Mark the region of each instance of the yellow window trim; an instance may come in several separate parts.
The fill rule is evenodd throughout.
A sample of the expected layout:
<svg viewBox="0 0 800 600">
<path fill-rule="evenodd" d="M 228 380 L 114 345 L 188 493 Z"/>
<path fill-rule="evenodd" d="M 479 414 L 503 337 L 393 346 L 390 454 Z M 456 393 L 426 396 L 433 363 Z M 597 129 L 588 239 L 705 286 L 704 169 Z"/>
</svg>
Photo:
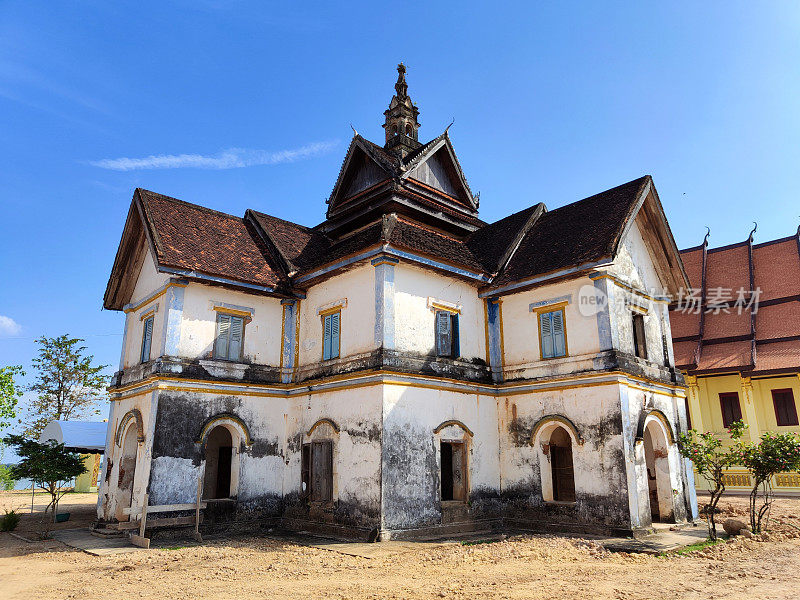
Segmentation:
<svg viewBox="0 0 800 600">
<path fill-rule="evenodd" d="M 530 312 L 536 313 L 537 315 L 542 313 L 553 312 L 557 310 L 562 310 L 569 304 L 569 300 L 565 300 L 559 302 L 536 307 L 532 308 Z"/>
<path fill-rule="evenodd" d="M 538 326 L 540 360 L 548 360 L 561 359 L 569 357 L 567 322 L 564 308 L 569 302 L 564 302 L 560 308 L 551 308 L 558 305 L 550 305 L 549 310 L 536 310 Z M 564 328 L 564 332 L 565 354 L 561 356 L 556 356 L 547 358 L 543 356 L 543 344 L 542 335 L 541 314 L 559 311 L 562 313 L 562 320 Z"/>
<path fill-rule="evenodd" d="M 214 306 L 213 310 L 218 313 L 241 317 L 248 319 L 252 319 L 252 314 L 250 311 L 246 311 L 229 308 L 222 306 Z"/>
<path fill-rule="evenodd" d="M 152 317 L 154 317 L 158 309 L 158 305 L 150 310 L 144 313 L 140 316 L 140 321 L 144 321 Z"/>
<path fill-rule="evenodd" d="M 322 332 L 321 357 L 321 361 L 324 362 L 340 359 L 341 357 L 342 320 L 341 319 L 341 311 L 338 307 L 335 309 L 330 309 L 320 313 L 320 319 Z M 337 350 L 337 355 L 335 358 L 325 359 L 324 356 L 325 336 L 324 338 L 325 330 L 325 317 L 337 313 L 339 314 L 339 332 Z"/>
</svg>

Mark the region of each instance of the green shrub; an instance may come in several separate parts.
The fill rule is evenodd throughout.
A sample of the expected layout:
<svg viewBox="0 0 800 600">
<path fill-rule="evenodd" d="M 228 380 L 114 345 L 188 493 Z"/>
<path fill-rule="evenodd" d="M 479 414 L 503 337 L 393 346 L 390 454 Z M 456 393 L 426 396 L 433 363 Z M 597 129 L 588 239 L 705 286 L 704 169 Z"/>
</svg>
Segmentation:
<svg viewBox="0 0 800 600">
<path fill-rule="evenodd" d="M 4 516 L 0 517 L 0 531 L 7 532 L 13 531 L 17 526 L 20 520 L 20 515 L 13 510 L 10 511 L 6 510 Z"/>
<path fill-rule="evenodd" d="M 16 484 L 16 479 L 12 477 L 9 466 L 4 465 L 0 465 L 0 490 L 8 491 L 13 490 Z"/>
</svg>

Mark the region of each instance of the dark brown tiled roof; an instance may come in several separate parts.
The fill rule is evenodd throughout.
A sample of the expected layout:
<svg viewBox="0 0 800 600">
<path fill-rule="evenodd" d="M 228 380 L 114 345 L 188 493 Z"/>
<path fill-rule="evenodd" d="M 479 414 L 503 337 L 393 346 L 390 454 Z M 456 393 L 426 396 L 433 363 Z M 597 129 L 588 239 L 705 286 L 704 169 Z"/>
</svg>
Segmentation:
<svg viewBox="0 0 800 600">
<path fill-rule="evenodd" d="M 522 280 L 536 276 L 612 257 L 627 219 L 645 187 L 650 181 L 650 176 L 645 176 L 593 196 L 543 214 L 525 237 L 503 273 L 499 275 L 493 283 L 499 285 Z"/>
<path fill-rule="evenodd" d="M 387 241 L 394 246 L 398 246 L 419 252 L 433 258 L 440 259 L 453 264 L 466 267 L 480 273 L 484 271 L 483 264 L 473 254 L 470 249 L 463 241 L 444 233 L 435 231 L 411 220 L 403 217 L 396 217 L 394 226 L 390 230 Z"/>
<path fill-rule="evenodd" d="M 719 287 L 732 305 L 728 312 L 704 312 L 702 321 L 699 315 L 688 315 L 674 309 L 670 315 L 673 339 L 674 345 L 677 366 L 696 373 L 730 370 L 756 374 L 775 371 L 800 371 L 800 310 L 800 248 L 797 235 L 753 246 L 750 240 L 718 249 L 708 249 L 706 255 L 706 282 L 705 303 L 713 301 Z M 692 286 L 701 289 L 703 246 L 680 251 Z M 760 289 L 754 317 L 754 331 L 751 322 L 751 310 L 745 304 L 740 311 L 735 305 L 740 287 L 749 292 L 751 268 L 756 291 Z M 700 356 L 699 364 L 695 365 L 693 356 L 699 342 L 685 339 L 693 336 L 699 340 Z M 755 356 L 753 356 L 753 340 L 755 340 Z M 749 257 L 752 248 L 752 265 Z"/>
<path fill-rule="evenodd" d="M 219 212 L 139 188 L 137 191 L 150 228 L 160 265 L 231 279 L 241 282 L 264 286 L 276 286 L 280 281 L 277 267 L 270 262 L 265 248 L 251 232 L 242 218 Z"/>
<path fill-rule="evenodd" d="M 486 270 L 490 273 L 496 273 L 500 267 L 500 261 L 512 243 L 516 240 L 518 235 L 536 210 L 539 205 L 534 205 L 486 226 L 473 233 L 466 241 L 467 246 L 482 262 Z"/>
<path fill-rule="evenodd" d="M 269 215 L 255 211 L 250 211 L 263 231 L 273 243 L 283 259 L 287 261 L 290 271 L 303 271 L 313 267 L 324 260 L 331 243 L 324 235 L 312 229 Z"/>
</svg>

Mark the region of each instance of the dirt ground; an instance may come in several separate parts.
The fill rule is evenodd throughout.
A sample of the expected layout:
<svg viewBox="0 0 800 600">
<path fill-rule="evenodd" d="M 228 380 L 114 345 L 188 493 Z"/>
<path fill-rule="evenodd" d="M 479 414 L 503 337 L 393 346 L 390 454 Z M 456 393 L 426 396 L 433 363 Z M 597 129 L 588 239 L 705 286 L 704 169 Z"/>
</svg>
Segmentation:
<svg viewBox="0 0 800 600">
<path fill-rule="evenodd" d="M 684 555 L 662 557 L 608 553 L 591 540 L 545 536 L 519 536 L 492 543 L 432 545 L 421 544 L 406 552 L 369 559 L 263 537 L 238 538 L 210 541 L 201 546 L 174 546 L 106 557 L 95 557 L 53 541 L 26 543 L 0 532 L 0 597 L 6 599 L 67 598 L 96 599 L 115 598 L 223 599 L 249 597 L 288 598 L 352 598 L 375 599 L 398 598 L 510 598 L 689 599 L 725 598 L 796 599 L 800 587 L 800 499 L 778 499 L 773 510 L 770 534 L 749 540 L 739 539 Z M 723 516 L 746 516 L 746 498 L 728 498 L 722 500 Z M 0 509 L 19 500 L 0 493 Z"/>
</svg>

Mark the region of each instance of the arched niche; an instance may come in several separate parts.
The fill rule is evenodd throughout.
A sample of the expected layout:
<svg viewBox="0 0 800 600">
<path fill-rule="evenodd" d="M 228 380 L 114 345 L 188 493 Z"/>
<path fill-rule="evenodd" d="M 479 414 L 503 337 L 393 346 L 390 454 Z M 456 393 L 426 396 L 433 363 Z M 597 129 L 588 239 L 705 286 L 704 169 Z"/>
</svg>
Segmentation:
<svg viewBox="0 0 800 600">
<path fill-rule="evenodd" d="M 141 444 L 144 440 L 144 436 L 143 421 L 141 413 L 138 409 L 134 408 L 129 411 L 123 416 L 118 425 L 115 434 L 115 443 L 117 447 L 122 447 L 123 437 L 129 425 L 135 421 L 137 442 Z"/>
<path fill-rule="evenodd" d="M 657 409 L 653 409 L 648 411 L 643 411 L 640 416 L 637 426 L 635 441 L 637 444 L 643 442 L 645 430 L 648 424 L 653 421 L 657 421 L 664 432 L 667 443 L 671 445 L 675 443 L 675 435 L 671 423 L 665 414 L 661 411 Z"/>
<path fill-rule="evenodd" d="M 200 446 L 203 459 L 203 498 L 207 500 L 222 500 L 238 496 L 240 473 L 240 447 L 253 445 L 248 426 L 236 415 L 225 413 L 213 417 L 207 420 L 201 429 L 197 442 Z"/>
</svg>

